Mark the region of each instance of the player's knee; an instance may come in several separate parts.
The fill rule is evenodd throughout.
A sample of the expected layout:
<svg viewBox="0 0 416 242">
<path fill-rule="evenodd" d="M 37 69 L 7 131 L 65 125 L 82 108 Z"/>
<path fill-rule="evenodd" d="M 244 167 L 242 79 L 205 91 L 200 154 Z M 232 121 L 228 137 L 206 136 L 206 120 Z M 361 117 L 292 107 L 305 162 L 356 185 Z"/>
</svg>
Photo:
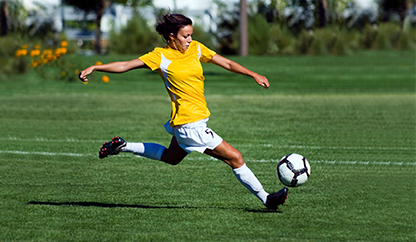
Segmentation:
<svg viewBox="0 0 416 242">
<path fill-rule="evenodd" d="M 183 159 L 173 159 L 168 162 L 169 164 L 174 166 L 179 164 L 182 160 Z"/>
<path fill-rule="evenodd" d="M 233 154 L 232 158 L 228 161 L 230 162 L 232 167 L 235 168 L 237 168 L 243 166 L 245 162 L 244 161 L 242 155 L 239 151 L 235 151 Z"/>
<path fill-rule="evenodd" d="M 161 162 L 162 161 L 168 164 L 173 165 L 178 165 L 183 159 L 184 158 L 170 157 L 164 157 L 162 156 Z"/>
</svg>

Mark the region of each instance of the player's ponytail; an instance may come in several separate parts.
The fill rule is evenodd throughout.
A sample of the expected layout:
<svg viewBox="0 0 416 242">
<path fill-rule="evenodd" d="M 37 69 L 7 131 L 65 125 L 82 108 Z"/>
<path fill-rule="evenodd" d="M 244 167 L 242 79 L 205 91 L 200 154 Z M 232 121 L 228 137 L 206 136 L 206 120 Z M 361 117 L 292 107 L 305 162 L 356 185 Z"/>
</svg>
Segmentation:
<svg viewBox="0 0 416 242">
<path fill-rule="evenodd" d="M 166 43 L 169 43 L 170 39 L 169 35 L 172 34 L 176 37 L 178 32 L 181 28 L 186 26 L 188 25 L 192 25 L 192 20 L 189 18 L 181 14 L 172 14 L 168 12 L 169 13 L 165 14 L 162 18 L 162 21 L 158 21 L 157 25 L 156 26 L 156 30 L 163 38 Z"/>
</svg>

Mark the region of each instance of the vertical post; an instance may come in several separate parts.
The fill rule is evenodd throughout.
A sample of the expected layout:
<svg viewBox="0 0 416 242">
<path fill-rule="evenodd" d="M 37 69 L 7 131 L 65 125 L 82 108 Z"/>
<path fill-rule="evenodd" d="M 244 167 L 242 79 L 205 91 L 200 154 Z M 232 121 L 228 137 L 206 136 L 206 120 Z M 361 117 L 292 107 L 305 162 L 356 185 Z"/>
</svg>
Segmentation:
<svg viewBox="0 0 416 242">
<path fill-rule="evenodd" d="M 239 41 L 240 43 L 240 55 L 243 56 L 247 56 L 248 54 L 248 28 L 247 11 L 247 7 L 246 0 L 240 0 L 240 19 L 239 23 L 240 37 Z"/>
<path fill-rule="evenodd" d="M 0 2 L 0 26 L 1 24 L 0 36 L 7 36 L 8 32 L 8 10 L 7 1 L 5 0 L 1 1 Z"/>
<path fill-rule="evenodd" d="M 327 4 L 326 0 L 320 0 L 319 3 L 318 11 L 319 15 L 319 28 L 325 28 L 326 24 L 326 14 Z"/>
<path fill-rule="evenodd" d="M 62 27 L 62 31 L 66 30 L 65 29 L 65 23 L 64 8 L 64 0 L 61 0 L 61 13 Z"/>
<path fill-rule="evenodd" d="M 177 4 L 176 0 L 173 0 L 174 10 L 175 11 L 177 11 Z"/>
</svg>

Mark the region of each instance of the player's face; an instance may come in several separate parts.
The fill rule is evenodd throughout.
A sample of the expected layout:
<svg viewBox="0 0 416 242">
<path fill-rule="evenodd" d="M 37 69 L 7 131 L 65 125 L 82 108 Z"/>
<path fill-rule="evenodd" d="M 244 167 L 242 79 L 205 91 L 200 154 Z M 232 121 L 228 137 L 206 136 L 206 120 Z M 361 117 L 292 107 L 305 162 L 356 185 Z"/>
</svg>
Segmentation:
<svg viewBox="0 0 416 242">
<path fill-rule="evenodd" d="M 192 41 L 193 28 L 192 25 L 187 25 L 183 27 L 178 31 L 176 38 L 172 38 L 173 43 L 174 41 L 174 46 L 172 47 L 176 48 L 181 51 L 185 51 L 188 50 L 189 46 Z"/>
</svg>

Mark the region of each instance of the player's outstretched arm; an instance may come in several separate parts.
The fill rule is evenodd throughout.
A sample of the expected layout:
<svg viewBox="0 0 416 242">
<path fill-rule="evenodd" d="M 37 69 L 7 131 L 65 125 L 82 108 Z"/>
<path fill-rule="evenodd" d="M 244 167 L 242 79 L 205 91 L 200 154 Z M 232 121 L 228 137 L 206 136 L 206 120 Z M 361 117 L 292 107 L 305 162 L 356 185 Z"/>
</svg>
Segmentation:
<svg viewBox="0 0 416 242">
<path fill-rule="evenodd" d="M 87 76 L 93 72 L 94 71 L 106 72 L 113 73 L 121 73 L 126 72 L 133 69 L 143 68 L 148 67 L 139 59 L 135 59 L 128 61 L 116 62 L 100 65 L 94 65 L 87 68 L 80 72 L 79 77 L 80 80 L 84 82 L 88 81 Z"/>
<path fill-rule="evenodd" d="M 267 78 L 265 76 L 257 74 L 257 73 L 250 70 L 233 61 L 230 60 L 218 54 L 215 54 L 213 58 L 209 62 L 217 65 L 225 69 L 235 73 L 241 74 L 252 77 L 258 84 L 266 89 L 269 88 L 270 85 Z"/>
</svg>

